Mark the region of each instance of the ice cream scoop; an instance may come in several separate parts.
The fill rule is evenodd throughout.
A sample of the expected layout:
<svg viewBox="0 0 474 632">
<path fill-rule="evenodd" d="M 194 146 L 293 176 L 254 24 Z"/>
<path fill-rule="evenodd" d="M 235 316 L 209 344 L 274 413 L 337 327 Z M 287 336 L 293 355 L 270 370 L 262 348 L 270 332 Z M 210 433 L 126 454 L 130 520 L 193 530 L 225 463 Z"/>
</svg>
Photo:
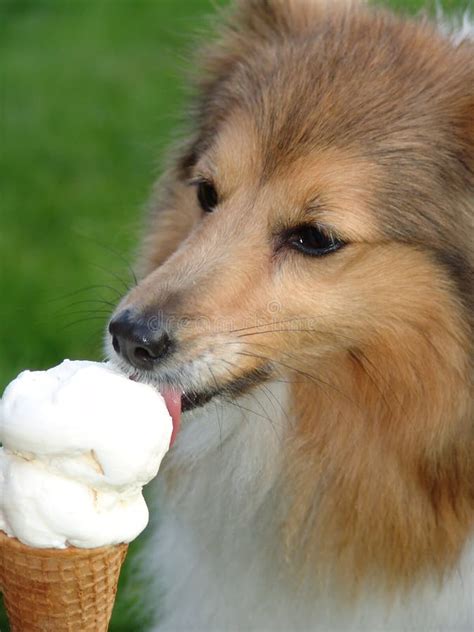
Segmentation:
<svg viewBox="0 0 474 632">
<path fill-rule="evenodd" d="M 156 475 L 162 459 L 169 447 L 172 431 L 172 421 L 163 397 L 151 386 L 132 381 L 107 364 L 65 360 L 62 364 L 47 371 L 24 371 L 6 389 L 0 404 L 0 502 L 0 530 L 32 547 L 55 548 L 75 547 L 93 548 L 131 541 L 144 529 L 148 521 L 148 510 L 142 494 L 142 487 Z"/>
</svg>

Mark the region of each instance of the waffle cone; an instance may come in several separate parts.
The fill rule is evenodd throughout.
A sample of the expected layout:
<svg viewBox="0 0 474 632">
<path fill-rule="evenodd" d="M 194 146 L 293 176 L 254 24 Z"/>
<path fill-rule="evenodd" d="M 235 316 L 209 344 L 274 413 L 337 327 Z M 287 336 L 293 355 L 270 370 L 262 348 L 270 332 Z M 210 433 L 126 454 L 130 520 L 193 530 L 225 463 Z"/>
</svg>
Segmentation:
<svg viewBox="0 0 474 632">
<path fill-rule="evenodd" d="M 30 547 L 0 532 L 0 585 L 9 619 L 12 632 L 107 632 L 114 603 L 121 566 L 126 556 L 128 544 L 89 549 L 71 547 L 66 549 L 40 549 Z"/>
</svg>

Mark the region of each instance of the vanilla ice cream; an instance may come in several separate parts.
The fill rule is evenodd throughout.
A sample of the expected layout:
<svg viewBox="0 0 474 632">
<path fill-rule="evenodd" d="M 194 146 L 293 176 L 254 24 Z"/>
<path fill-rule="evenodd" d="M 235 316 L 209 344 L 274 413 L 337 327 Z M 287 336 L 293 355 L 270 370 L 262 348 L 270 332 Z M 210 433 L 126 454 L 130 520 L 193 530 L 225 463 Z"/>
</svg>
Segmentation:
<svg viewBox="0 0 474 632">
<path fill-rule="evenodd" d="M 0 403 L 0 507 L 0 530 L 33 547 L 64 548 L 70 546 L 90 548 L 132 541 L 148 523 L 148 510 L 142 494 L 142 487 L 157 474 L 162 459 L 169 447 L 172 430 L 172 421 L 163 398 L 154 387 L 132 381 L 108 365 L 93 362 L 65 360 L 62 364 L 47 371 L 24 371 L 7 387 Z"/>
</svg>

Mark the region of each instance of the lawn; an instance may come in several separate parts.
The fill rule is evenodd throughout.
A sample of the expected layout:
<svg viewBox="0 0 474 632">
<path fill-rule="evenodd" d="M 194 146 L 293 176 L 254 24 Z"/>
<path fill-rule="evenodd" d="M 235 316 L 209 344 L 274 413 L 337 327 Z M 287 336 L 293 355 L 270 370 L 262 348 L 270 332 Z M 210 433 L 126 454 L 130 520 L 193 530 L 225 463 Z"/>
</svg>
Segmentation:
<svg viewBox="0 0 474 632">
<path fill-rule="evenodd" d="M 206 24 L 204 16 L 219 2 L 207 0 L 0 0 L 0 169 L 1 187 L 0 210 L 0 295 L 3 301 L 0 322 L 0 391 L 23 367 L 46 368 L 66 357 L 101 359 L 104 326 L 108 314 L 131 280 L 127 262 L 133 260 L 134 249 L 139 238 L 142 213 L 154 177 L 159 173 L 162 156 L 180 123 L 180 111 L 184 96 L 181 77 L 193 59 L 196 33 Z M 133 607 L 141 585 L 129 577 L 129 564 L 125 570 L 110 631 L 115 632 L 140 632 L 144 624 Z M 424 4 L 418 1 L 393 0 L 392 5 L 416 11 Z M 445 0 L 444 7 L 453 8 L 469 6 L 467 1 Z M 9 629 L 0 612 L 0 631 Z M 131 560 L 138 544 L 132 546 Z"/>
</svg>

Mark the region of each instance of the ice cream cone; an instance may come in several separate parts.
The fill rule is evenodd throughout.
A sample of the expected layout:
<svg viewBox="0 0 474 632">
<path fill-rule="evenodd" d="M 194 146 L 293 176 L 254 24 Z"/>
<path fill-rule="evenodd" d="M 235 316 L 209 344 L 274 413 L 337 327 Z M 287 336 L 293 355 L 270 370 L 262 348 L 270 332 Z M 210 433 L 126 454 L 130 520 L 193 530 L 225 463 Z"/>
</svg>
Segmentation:
<svg viewBox="0 0 474 632">
<path fill-rule="evenodd" d="M 0 532 L 0 586 L 9 618 L 12 632 L 107 632 L 114 603 L 121 566 L 125 558 L 128 545 L 123 544 L 92 549 L 84 549 L 72 547 L 65 549 L 43 549 L 30 547 Z"/>
</svg>

